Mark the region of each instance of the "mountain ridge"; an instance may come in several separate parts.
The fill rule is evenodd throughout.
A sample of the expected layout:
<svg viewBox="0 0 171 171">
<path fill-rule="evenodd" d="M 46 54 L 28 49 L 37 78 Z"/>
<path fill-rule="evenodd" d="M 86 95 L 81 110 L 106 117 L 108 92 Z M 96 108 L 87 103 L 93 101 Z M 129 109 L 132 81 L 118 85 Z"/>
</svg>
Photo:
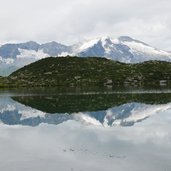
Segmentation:
<svg viewBox="0 0 171 171">
<path fill-rule="evenodd" d="M 121 36 L 116 39 L 105 36 L 103 37 L 97 38 L 85 41 L 69 46 L 53 41 L 51 42 L 40 44 L 33 41 L 29 41 L 24 43 L 12 44 L 8 43 L 0 46 L 0 75 L 5 76 L 9 75 L 14 71 L 24 66 L 34 62 L 40 59 L 52 56 L 55 57 L 71 55 L 70 56 L 88 57 L 92 56 L 93 57 L 103 57 L 114 60 L 114 61 L 118 61 L 126 63 L 140 63 L 145 61 L 154 60 L 166 61 L 171 62 L 171 53 L 161 50 L 156 49 L 145 43 L 127 36 Z"/>
</svg>

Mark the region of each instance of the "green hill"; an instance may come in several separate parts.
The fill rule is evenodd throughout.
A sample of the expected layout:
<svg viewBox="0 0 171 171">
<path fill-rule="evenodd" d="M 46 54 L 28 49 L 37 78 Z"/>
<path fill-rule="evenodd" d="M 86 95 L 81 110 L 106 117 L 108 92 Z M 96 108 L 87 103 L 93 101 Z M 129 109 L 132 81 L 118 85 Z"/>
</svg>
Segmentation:
<svg viewBox="0 0 171 171">
<path fill-rule="evenodd" d="M 0 76 L 0 88 L 7 87 L 11 86 L 10 85 L 10 84 L 7 78 L 3 77 Z"/>
<path fill-rule="evenodd" d="M 2 84 L 10 86 L 15 86 L 19 87 L 24 86 L 28 87 L 45 86 L 110 86 L 122 86 L 126 85 L 133 86 L 148 86 L 167 85 L 171 85 L 171 63 L 158 61 L 151 61 L 138 64 L 126 64 L 102 58 L 93 57 L 89 58 L 69 57 L 62 57 L 58 58 L 50 57 L 38 61 L 22 68 L 13 73 L 7 78 L 0 78 Z"/>
</svg>

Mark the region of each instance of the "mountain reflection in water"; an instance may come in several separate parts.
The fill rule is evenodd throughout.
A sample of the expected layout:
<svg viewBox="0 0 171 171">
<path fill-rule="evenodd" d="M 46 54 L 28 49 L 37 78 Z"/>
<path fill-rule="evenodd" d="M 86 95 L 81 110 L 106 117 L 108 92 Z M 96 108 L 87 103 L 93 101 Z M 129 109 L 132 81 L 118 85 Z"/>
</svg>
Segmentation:
<svg viewBox="0 0 171 171">
<path fill-rule="evenodd" d="M 3 124 L 12 125 L 18 125 L 37 126 L 42 123 L 52 124 L 56 125 L 64 122 L 70 120 L 74 120 L 80 122 L 84 124 L 89 124 L 107 127 L 118 125 L 123 126 L 133 126 L 136 122 L 141 122 L 151 116 L 164 111 L 171 109 L 171 93 L 133 93 L 135 94 L 127 93 L 111 93 L 107 94 L 103 93 L 84 93 L 82 94 L 62 94 L 50 95 L 46 94 L 40 95 L 19 95 L 7 96 L 3 95 L 0 99 L 0 119 Z"/>
</svg>

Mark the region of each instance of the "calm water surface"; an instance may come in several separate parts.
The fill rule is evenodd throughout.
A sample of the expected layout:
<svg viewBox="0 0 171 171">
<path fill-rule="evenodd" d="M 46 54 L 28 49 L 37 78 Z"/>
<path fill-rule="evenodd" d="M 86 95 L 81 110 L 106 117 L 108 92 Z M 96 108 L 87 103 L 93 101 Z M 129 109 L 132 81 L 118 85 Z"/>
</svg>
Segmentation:
<svg viewBox="0 0 171 171">
<path fill-rule="evenodd" d="M 79 171 L 123 171 L 127 170 L 134 171 L 171 171 L 171 166 L 171 90 L 163 91 L 112 91 L 108 92 L 104 91 L 83 92 L 78 91 L 70 92 L 60 92 L 56 90 L 28 90 L 20 91 L 0 91 L 0 170 L 7 171 L 57 171 L 68 171 L 72 170 Z"/>
</svg>

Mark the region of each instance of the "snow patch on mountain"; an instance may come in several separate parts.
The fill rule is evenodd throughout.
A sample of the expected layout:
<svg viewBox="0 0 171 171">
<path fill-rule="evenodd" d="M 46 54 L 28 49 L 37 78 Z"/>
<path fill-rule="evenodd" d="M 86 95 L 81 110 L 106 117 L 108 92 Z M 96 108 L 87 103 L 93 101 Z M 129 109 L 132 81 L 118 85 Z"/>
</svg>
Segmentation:
<svg viewBox="0 0 171 171">
<path fill-rule="evenodd" d="M 15 57 L 19 59 L 24 58 L 35 58 L 37 60 L 42 59 L 50 56 L 42 51 L 44 50 L 39 50 L 37 51 L 33 50 L 19 49 L 20 55 L 18 55 Z"/>
<path fill-rule="evenodd" d="M 91 40 L 86 42 L 82 44 L 81 45 L 78 50 L 78 52 L 84 51 L 88 49 L 89 48 L 93 47 L 94 45 L 98 43 L 99 39 L 93 39 L 95 40 Z"/>
<path fill-rule="evenodd" d="M 131 48 L 131 50 L 135 51 L 135 50 L 140 52 L 154 55 L 168 56 L 171 55 L 167 52 L 160 50 L 158 50 L 154 48 L 143 44 L 138 42 L 125 42 L 123 43 Z"/>
</svg>

